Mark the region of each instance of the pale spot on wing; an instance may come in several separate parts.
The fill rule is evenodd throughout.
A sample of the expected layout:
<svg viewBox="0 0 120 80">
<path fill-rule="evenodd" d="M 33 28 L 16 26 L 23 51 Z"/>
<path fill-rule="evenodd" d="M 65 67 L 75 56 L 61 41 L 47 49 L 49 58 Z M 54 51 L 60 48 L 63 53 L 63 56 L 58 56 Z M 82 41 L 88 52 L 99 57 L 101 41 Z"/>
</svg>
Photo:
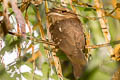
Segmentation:
<svg viewBox="0 0 120 80">
<path fill-rule="evenodd" d="M 59 26 L 59 31 L 62 32 L 62 28 L 60 27 Z"/>
</svg>

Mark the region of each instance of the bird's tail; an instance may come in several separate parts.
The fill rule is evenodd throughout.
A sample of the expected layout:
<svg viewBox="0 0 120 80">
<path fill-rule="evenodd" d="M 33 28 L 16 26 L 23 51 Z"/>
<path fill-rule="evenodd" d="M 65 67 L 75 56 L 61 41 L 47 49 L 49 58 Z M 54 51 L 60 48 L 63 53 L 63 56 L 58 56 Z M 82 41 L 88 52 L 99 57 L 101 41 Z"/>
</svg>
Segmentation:
<svg viewBox="0 0 120 80">
<path fill-rule="evenodd" d="M 87 64 L 87 59 L 86 61 L 84 53 L 80 52 L 73 55 L 67 57 L 70 59 L 70 60 L 73 66 L 74 75 L 76 79 L 80 78 L 84 72 L 85 70 L 85 68 Z"/>
</svg>

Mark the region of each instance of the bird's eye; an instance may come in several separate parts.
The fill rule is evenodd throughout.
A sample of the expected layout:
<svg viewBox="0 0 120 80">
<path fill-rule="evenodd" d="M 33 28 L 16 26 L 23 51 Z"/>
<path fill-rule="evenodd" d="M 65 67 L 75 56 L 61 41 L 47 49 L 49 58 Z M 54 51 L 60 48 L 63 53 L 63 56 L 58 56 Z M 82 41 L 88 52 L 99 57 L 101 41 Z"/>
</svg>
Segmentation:
<svg viewBox="0 0 120 80">
<path fill-rule="evenodd" d="M 68 11 L 64 10 L 61 12 L 64 13 Z"/>
</svg>

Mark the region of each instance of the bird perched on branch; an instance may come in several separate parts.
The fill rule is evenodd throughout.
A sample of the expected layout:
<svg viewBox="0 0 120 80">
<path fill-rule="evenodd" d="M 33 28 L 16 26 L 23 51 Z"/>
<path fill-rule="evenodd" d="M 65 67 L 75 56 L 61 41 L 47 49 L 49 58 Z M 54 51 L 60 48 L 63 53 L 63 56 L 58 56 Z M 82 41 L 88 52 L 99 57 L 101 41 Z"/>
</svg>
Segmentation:
<svg viewBox="0 0 120 80">
<path fill-rule="evenodd" d="M 72 12 L 67 10 L 68 9 L 58 9 L 54 8 L 50 10 L 50 13 L 49 11 L 47 15 L 48 17 L 48 21 L 50 25 L 49 29 L 50 35 L 51 33 L 51 38 L 57 45 L 66 55 L 71 62 L 72 64 L 75 78 L 77 79 L 81 77 L 85 69 L 86 63 L 87 65 L 87 59 L 86 61 L 85 54 L 84 55 L 83 51 L 85 47 L 85 37 L 82 26 L 81 22 L 78 18 L 77 15 Z"/>
</svg>

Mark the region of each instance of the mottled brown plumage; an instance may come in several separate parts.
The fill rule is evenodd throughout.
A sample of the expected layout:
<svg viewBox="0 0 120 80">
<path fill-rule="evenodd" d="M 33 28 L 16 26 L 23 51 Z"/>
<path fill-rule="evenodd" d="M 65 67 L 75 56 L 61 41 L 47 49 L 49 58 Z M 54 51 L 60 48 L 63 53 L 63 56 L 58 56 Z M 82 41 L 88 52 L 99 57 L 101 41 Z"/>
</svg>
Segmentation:
<svg viewBox="0 0 120 80">
<path fill-rule="evenodd" d="M 81 76 L 84 71 L 85 67 L 87 63 L 87 61 L 86 61 L 84 53 L 81 51 L 84 49 L 85 45 L 85 38 L 81 22 L 76 15 L 71 12 L 66 12 L 68 11 L 64 10 L 63 11 L 59 9 L 53 9 L 49 14 L 48 12 L 48 17 L 51 24 L 50 23 L 50 27 L 49 29 L 51 34 L 51 38 L 58 46 L 67 56 L 68 58 L 71 62 L 73 66 L 74 71 L 74 75 L 77 79 Z"/>
</svg>

